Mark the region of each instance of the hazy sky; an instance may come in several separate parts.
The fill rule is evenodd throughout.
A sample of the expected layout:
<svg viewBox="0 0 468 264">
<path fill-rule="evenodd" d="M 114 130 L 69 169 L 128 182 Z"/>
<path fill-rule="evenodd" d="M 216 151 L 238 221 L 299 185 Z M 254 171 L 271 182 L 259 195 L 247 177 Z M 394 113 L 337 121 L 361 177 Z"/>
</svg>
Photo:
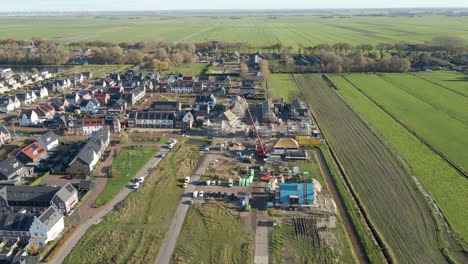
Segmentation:
<svg viewBox="0 0 468 264">
<path fill-rule="evenodd" d="M 182 10 L 205 9 L 270 9 L 335 8 L 382 8 L 405 7 L 468 7 L 468 0 L 362 0 L 275 0 L 0 0 L 0 12 L 11 11 L 80 11 L 89 10 L 102 11 L 109 10 L 113 11 L 118 10 Z"/>
</svg>

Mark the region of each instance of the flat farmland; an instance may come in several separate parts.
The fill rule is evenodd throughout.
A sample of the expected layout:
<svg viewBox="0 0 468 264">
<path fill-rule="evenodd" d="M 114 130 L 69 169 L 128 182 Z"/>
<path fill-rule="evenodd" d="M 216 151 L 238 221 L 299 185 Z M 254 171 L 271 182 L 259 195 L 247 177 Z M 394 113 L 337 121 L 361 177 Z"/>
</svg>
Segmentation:
<svg viewBox="0 0 468 264">
<path fill-rule="evenodd" d="M 468 209 L 466 201 L 468 194 L 468 181 L 456 170 L 452 167 L 443 159 L 407 130 L 344 79 L 340 76 L 330 76 L 339 89 L 338 92 L 351 106 L 353 110 L 363 116 L 392 146 L 412 169 L 423 184 L 444 214 L 454 231 L 460 235 L 466 241 L 468 238 L 468 229 L 466 223 L 466 219 L 468 219 Z M 399 74 L 404 76 L 407 74 Z"/>
<path fill-rule="evenodd" d="M 302 92 L 304 100 L 309 103 L 316 115 L 317 120 L 327 138 L 329 144 L 337 156 L 340 163 L 345 171 L 349 181 L 373 226 L 390 250 L 390 254 L 399 263 L 442 263 L 446 262 L 439 248 L 437 225 L 430 209 L 412 181 L 412 174 L 406 170 L 388 147 L 382 141 L 338 95 L 334 90 L 330 88 L 320 75 L 294 75 Z"/>
<path fill-rule="evenodd" d="M 158 37 L 169 42 L 198 42 L 208 40 L 220 40 L 249 43 L 253 45 L 270 45 L 280 42 L 292 47 L 311 46 L 326 42 L 330 43 L 343 42 L 348 42 L 354 45 L 371 43 L 375 45 L 380 42 L 397 43 L 403 41 L 411 43 L 422 43 L 438 35 L 455 35 L 468 39 L 468 31 L 464 30 L 465 26 L 468 22 L 468 17 L 453 17 L 421 14 L 415 17 L 369 16 L 356 16 L 356 12 L 343 12 L 332 14 L 316 13 L 312 12 L 304 13 L 191 13 L 182 13 L 126 16 L 122 15 L 82 16 L 56 16 L 0 17 L 0 35 L 4 38 L 24 39 L 41 38 L 52 40 L 69 41 L 77 41 L 100 40 L 112 42 L 135 41 L 140 41 Z"/>
<path fill-rule="evenodd" d="M 413 73 L 413 75 L 440 86 L 441 87 L 447 89 L 464 96 L 468 98 L 468 84 L 467 86 L 468 79 L 468 75 L 459 72 L 451 71 L 436 71 L 434 72 L 421 72 Z"/>
<path fill-rule="evenodd" d="M 394 77 L 394 82 L 390 82 L 376 75 L 370 74 L 354 74 L 345 76 L 348 80 L 361 89 L 364 93 L 397 118 L 436 149 L 442 153 L 459 166 L 467 170 L 468 168 L 468 136 L 468 126 L 459 120 L 466 120 L 467 113 L 459 112 L 456 119 L 447 112 L 447 106 L 456 112 L 456 106 L 460 109 L 466 109 L 467 99 L 460 95 L 454 94 L 458 100 L 453 102 L 447 97 L 442 97 L 442 94 L 447 91 L 440 87 L 439 96 L 437 92 L 431 92 L 429 83 L 425 86 L 419 88 L 425 91 L 416 90 L 416 88 L 408 88 L 408 84 L 398 81 Z M 411 94 L 403 89 L 412 89 Z M 434 105 L 436 100 L 438 106 Z M 402 79 L 407 79 L 403 75 Z M 432 98 L 440 96 L 442 98 Z M 451 103 L 455 107 L 450 107 Z"/>
<path fill-rule="evenodd" d="M 297 88 L 292 78 L 291 74 L 271 74 L 269 78 L 269 83 L 268 94 L 270 98 L 282 98 L 288 102 L 291 102 L 297 95 Z"/>
</svg>

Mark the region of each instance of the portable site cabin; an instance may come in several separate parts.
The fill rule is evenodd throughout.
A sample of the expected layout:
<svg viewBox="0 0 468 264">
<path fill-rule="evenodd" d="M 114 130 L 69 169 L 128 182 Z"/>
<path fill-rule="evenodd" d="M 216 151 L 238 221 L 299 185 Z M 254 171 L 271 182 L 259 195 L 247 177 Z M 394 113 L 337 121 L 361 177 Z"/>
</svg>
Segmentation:
<svg viewBox="0 0 468 264">
<path fill-rule="evenodd" d="M 303 204 L 309 205 L 314 204 L 314 183 L 281 183 L 279 189 L 279 203 L 282 204 L 298 205 Z"/>
</svg>

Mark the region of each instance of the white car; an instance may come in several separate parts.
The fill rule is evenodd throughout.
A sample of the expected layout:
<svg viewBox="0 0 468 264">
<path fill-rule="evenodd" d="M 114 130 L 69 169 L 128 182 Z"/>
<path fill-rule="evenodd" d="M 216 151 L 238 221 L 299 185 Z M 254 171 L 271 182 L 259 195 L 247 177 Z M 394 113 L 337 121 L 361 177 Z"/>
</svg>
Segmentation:
<svg viewBox="0 0 468 264">
<path fill-rule="evenodd" d="M 210 186 L 211 185 L 211 181 L 209 180 L 207 180 L 206 183 L 207 186 Z"/>
<path fill-rule="evenodd" d="M 138 180 L 139 183 L 143 183 L 145 179 L 144 177 L 140 177 Z"/>
<path fill-rule="evenodd" d="M 185 179 L 184 183 L 189 183 L 190 182 L 190 178 L 188 175 Z"/>
<path fill-rule="evenodd" d="M 183 186 L 183 188 L 187 188 L 188 184 L 187 186 L 187 183 L 184 183 Z"/>
<path fill-rule="evenodd" d="M 141 183 L 137 182 L 133 185 L 133 189 L 138 189 L 138 188 L 140 184 Z"/>
<path fill-rule="evenodd" d="M 204 197 L 204 191 L 200 191 L 198 194 L 199 197 Z"/>
<path fill-rule="evenodd" d="M 228 186 L 231 187 L 233 186 L 233 180 L 231 177 L 228 182 Z"/>
</svg>

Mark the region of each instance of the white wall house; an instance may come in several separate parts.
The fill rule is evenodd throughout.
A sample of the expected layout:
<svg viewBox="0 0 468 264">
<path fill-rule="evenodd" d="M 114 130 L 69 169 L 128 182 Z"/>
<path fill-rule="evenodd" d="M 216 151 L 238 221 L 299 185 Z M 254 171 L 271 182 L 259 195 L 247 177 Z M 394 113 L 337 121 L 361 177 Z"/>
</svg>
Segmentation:
<svg viewBox="0 0 468 264">
<path fill-rule="evenodd" d="M 30 243 L 36 243 L 42 246 L 46 245 L 49 242 L 56 239 L 64 229 L 64 217 L 55 206 L 51 206 L 43 213 L 39 217 L 35 217 L 32 224 L 30 228 L 30 233 L 31 237 L 30 239 Z"/>
<path fill-rule="evenodd" d="M 23 110 L 22 112 L 21 110 L 19 117 L 18 116 L 19 125 L 22 126 L 34 126 L 42 124 L 42 122 L 35 110 Z"/>
</svg>

